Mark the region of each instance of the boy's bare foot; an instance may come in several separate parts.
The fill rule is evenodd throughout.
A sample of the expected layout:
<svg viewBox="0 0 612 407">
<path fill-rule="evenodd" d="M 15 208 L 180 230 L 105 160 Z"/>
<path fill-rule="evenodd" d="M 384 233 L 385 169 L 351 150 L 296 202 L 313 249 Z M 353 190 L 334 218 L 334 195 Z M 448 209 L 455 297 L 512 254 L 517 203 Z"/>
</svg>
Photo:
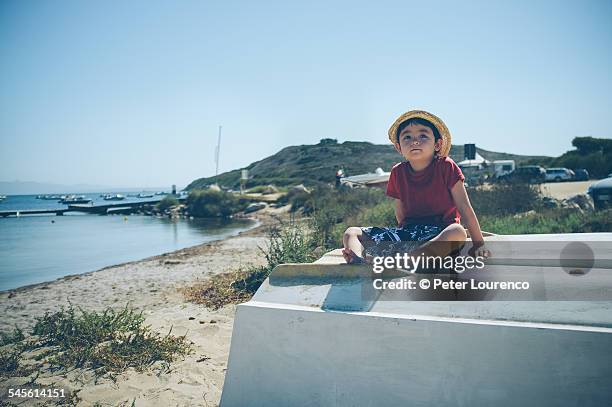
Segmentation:
<svg viewBox="0 0 612 407">
<path fill-rule="evenodd" d="M 345 260 L 347 264 L 357 264 L 355 263 L 360 261 L 356 259 L 360 259 L 362 258 L 358 256 L 349 248 L 343 248 L 342 253 L 343 257 Z"/>
<path fill-rule="evenodd" d="M 357 255 L 352 249 L 348 248 L 343 248 L 342 253 L 344 258 L 348 265 L 349 264 L 364 264 L 371 263 L 372 261 L 372 256 L 365 256 L 365 258 Z"/>
</svg>

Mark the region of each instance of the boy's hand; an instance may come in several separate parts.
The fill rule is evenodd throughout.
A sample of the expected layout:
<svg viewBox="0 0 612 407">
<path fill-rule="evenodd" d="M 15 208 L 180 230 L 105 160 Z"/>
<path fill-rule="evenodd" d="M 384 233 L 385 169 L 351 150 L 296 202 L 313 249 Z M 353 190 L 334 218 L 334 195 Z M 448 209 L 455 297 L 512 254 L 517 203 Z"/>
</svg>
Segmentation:
<svg viewBox="0 0 612 407">
<path fill-rule="evenodd" d="M 342 254 L 346 262 L 346 263 L 350 263 L 350 262 L 352 258 L 352 250 L 348 248 L 343 248 L 342 250 Z"/>
<path fill-rule="evenodd" d="M 352 249 L 348 248 L 343 248 L 342 253 L 343 256 L 347 264 L 356 264 L 371 263 L 372 256 L 367 256 L 363 258 L 357 255 Z"/>
<path fill-rule="evenodd" d="M 483 257 L 486 259 L 490 257 L 491 257 L 491 252 L 485 247 L 485 243 L 483 242 L 473 242 L 473 243 L 472 247 L 468 250 L 468 254 L 473 257 Z"/>
</svg>

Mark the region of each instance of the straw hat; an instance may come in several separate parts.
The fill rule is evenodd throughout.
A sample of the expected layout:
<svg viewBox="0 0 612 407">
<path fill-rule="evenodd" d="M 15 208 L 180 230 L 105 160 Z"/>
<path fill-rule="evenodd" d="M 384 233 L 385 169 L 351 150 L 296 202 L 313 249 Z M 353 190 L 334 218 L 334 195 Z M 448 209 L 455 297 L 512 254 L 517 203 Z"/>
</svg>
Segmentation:
<svg viewBox="0 0 612 407">
<path fill-rule="evenodd" d="M 442 120 L 436 116 L 428 112 L 419 110 L 413 110 L 405 113 L 398 117 L 389 129 L 388 133 L 390 141 L 395 144 L 397 141 L 397 131 L 400 125 L 408 119 L 417 118 L 425 119 L 433 124 L 437 129 L 442 139 L 442 146 L 439 152 L 439 156 L 448 156 L 451 146 L 451 135 L 448 129 Z"/>
</svg>

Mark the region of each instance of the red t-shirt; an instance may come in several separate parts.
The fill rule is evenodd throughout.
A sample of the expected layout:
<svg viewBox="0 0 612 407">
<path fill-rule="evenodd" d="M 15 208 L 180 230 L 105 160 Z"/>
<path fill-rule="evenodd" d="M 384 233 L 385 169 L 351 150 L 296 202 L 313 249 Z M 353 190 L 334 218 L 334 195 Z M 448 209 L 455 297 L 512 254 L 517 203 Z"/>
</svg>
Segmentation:
<svg viewBox="0 0 612 407">
<path fill-rule="evenodd" d="M 407 223 L 421 223 L 447 225 L 454 223 L 460 223 L 460 215 L 456 207 L 450 191 L 457 181 L 466 179 L 461 170 L 451 158 L 445 157 L 436 157 L 428 167 L 418 172 L 413 171 L 408 161 L 396 164 L 391 171 L 387 187 L 386 194 L 401 201 L 405 215 L 400 225 Z"/>
</svg>

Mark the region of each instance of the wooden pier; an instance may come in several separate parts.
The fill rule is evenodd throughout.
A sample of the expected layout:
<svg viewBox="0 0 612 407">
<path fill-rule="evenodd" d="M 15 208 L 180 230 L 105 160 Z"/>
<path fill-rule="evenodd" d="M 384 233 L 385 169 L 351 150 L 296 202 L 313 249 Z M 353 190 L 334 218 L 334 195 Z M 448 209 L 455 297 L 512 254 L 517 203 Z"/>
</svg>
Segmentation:
<svg viewBox="0 0 612 407">
<path fill-rule="evenodd" d="M 0 217 L 16 216 L 16 217 L 28 215 L 49 214 L 54 214 L 58 216 L 62 215 L 66 212 L 70 211 L 70 209 L 40 209 L 36 210 L 30 210 L 8 211 L 0 211 Z"/>
<path fill-rule="evenodd" d="M 130 213 L 149 205 L 154 205 L 160 202 L 160 200 L 133 202 L 124 202 L 118 203 L 97 205 L 77 204 L 69 205 L 68 208 L 46 209 L 21 210 L 15 211 L 0 211 L 0 217 L 36 215 L 44 214 L 61 216 L 68 212 L 78 212 L 92 214 L 104 215 L 116 213 Z M 186 201 L 185 197 L 176 198 L 181 202 Z"/>
</svg>

